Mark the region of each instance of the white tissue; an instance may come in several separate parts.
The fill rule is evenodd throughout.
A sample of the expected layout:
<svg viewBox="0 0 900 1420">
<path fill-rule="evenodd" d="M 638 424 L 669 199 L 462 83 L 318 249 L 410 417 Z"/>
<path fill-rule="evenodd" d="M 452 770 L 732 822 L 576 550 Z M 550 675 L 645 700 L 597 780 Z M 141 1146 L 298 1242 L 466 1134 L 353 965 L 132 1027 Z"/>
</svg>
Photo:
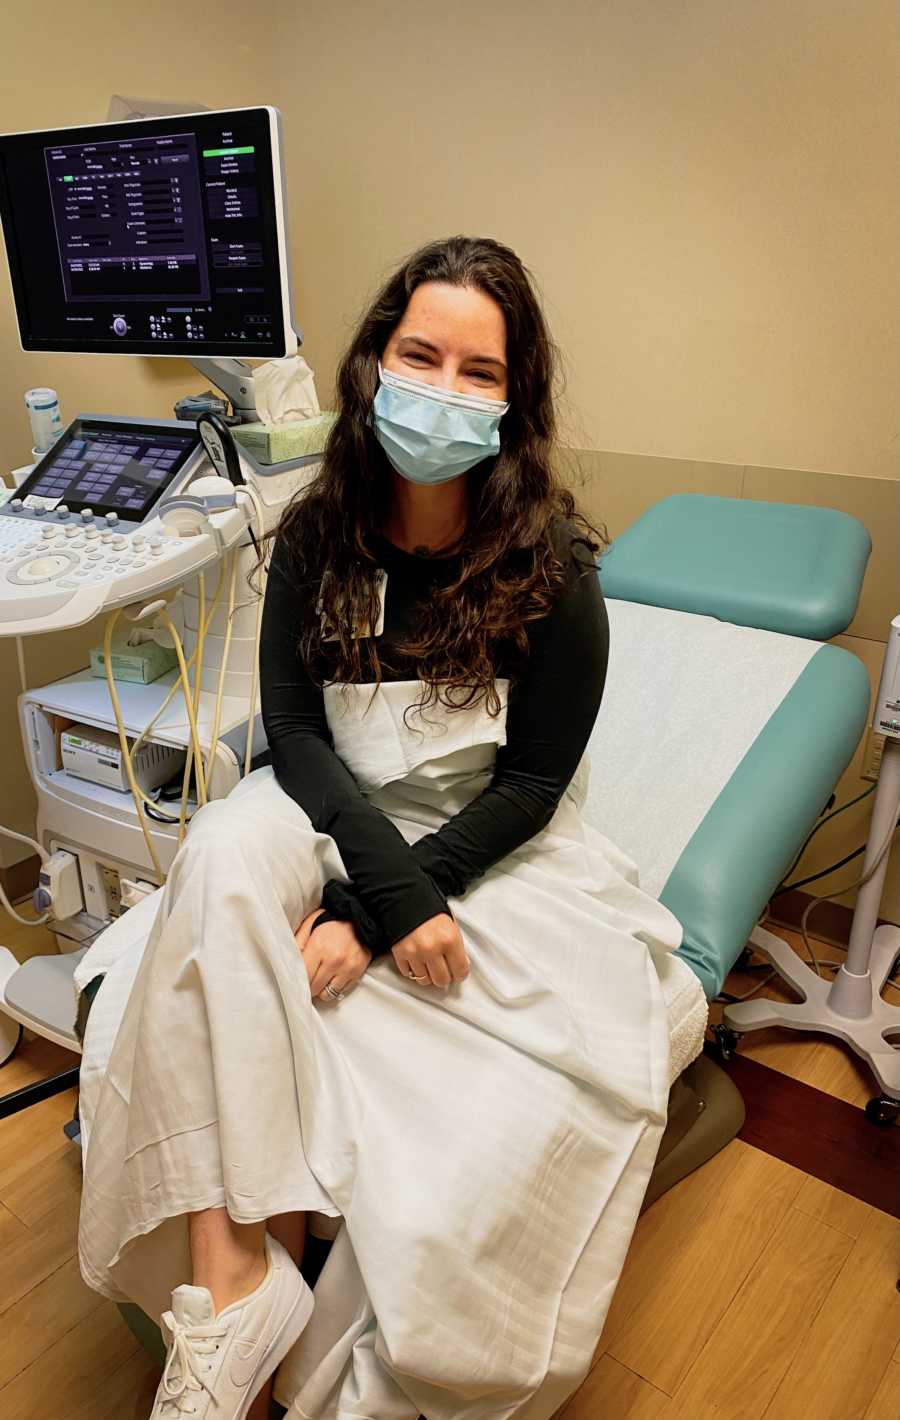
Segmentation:
<svg viewBox="0 0 900 1420">
<path fill-rule="evenodd" d="M 301 355 L 294 355 L 266 362 L 253 371 L 253 388 L 256 407 L 260 422 L 274 425 L 305 419 L 320 414 L 320 408 L 316 392 L 314 373 Z"/>
</svg>

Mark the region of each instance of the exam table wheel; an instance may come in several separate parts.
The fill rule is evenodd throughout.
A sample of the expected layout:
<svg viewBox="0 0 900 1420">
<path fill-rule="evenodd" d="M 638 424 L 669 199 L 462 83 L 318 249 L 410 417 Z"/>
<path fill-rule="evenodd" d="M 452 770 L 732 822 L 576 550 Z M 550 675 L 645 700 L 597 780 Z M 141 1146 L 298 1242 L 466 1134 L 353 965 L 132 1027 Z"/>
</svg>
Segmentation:
<svg viewBox="0 0 900 1420">
<path fill-rule="evenodd" d="M 879 1125 L 889 1125 L 897 1121 L 900 1116 L 900 1100 L 886 1096 L 870 1098 L 865 1108 L 866 1117 L 871 1121 Z"/>
<path fill-rule="evenodd" d="M 5 1053 L 0 1061 L 0 1068 L 8 1063 L 16 1053 L 22 1041 L 24 1034 L 24 1029 L 20 1023 L 17 1030 L 13 1033 L 11 1046 L 8 1042 L 8 1038 L 4 1032 L 0 1033 L 0 1051 L 4 1048 L 5 1042 Z"/>
<path fill-rule="evenodd" d="M 728 1063 L 735 1055 L 740 1038 L 739 1033 L 720 1023 L 714 1028 L 713 1033 L 717 1053 L 722 1063 Z"/>
</svg>

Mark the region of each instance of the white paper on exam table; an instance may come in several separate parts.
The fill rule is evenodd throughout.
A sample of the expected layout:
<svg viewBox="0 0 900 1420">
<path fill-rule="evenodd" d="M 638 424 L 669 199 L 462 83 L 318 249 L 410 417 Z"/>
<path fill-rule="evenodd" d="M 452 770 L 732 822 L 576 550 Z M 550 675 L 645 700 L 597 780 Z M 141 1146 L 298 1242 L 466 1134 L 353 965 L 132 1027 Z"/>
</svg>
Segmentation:
<svg viewBox="0 0 900 1420">
<path fill-rule="evenodd" d="M 610 656 L 603 701 L 588 745 L 592 773 L 583 815 L 637 864 L 642 888 L 659 898 L 676 863 L 723 788 L 822 643 L 817 641 L 738 625 L 702 615 L 608 598 Z"/>
</svg>

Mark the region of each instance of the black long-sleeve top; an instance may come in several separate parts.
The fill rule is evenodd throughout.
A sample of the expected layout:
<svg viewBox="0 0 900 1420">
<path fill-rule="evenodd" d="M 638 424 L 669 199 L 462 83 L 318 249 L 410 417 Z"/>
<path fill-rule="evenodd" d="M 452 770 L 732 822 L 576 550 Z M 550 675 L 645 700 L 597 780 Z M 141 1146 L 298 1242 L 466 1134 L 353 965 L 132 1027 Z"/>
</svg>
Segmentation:
<svg viewBox="0 0 900 1420">
<path fill-rule="evenodd" d="M 265 593 L 260 652 L 261 711 L 279 784 L 305 811 L 315 829 L 334 838 L 351 882 L 330 881 L 322 893 L 327 918 L 352 921 L 360 939 L 375 952 L 385 951 L 431 916 L 449 911 L 447 898 L 458 897 L 493 865 L 548 824 L 583 754 L 601 702 L 608 663 L 609 628 L 599 581 L 582 544 L 573 546 L 570 526 L 558 525 L 557 547 L 566 565 L 566 581 L 549 613 L 528 625 L 529 656 L 523 672 L 510 686 L 506 716 L 506 744 L 498 747 L 492 781 L 485 790 L 439 829 L 410 846 L 383 812 L 368 801 L 334 748 L 326 717 L 323 691 L 310 677 L 297 650 L 299 635 L 297 591 L 286 573 L 283 551 L 276 540 Z M 426 557 L 406 552 L 379 536 L 375 548 L 386 577 L 383 628 L 375 639 L 385 681 L 415 679 L 415 671 L 392 654 L 434 586 L 447 583 L 458 575 L 459 557 Z M 494 667 L 497 677 L 508 675 L 502 663 Z"/>
</svg>

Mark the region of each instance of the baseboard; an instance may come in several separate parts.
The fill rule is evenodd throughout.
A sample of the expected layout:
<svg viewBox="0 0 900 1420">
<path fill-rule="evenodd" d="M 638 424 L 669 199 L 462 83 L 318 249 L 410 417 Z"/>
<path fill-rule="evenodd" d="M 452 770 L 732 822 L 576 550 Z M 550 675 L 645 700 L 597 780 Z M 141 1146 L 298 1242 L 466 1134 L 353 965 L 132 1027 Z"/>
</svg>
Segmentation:
<svg viewBox="0 0 900 1420">
<path fill-rule="evenodd" d="M 853 908 L 846 905 L 827 901 L 819 904 L 810 915 L 807 925 L 809 935 L 841 947 L 848 947 L 853 917 Z M 799 932 L 804 911 L 812 900 L 812 896 L 798 889 L 777 897 L 771 904 L 767 920 Z M 878 918 L 878 925 L 884 925 L 885 919 Z"/>
<path fill-rule="evenodd" d="M 0 867 L 0 882 L 9 901 L 13 903 L 31 894 L 37 884 L 40 865 L 40 858 L 35 854 L 8 867 Z"/>
</svg>

